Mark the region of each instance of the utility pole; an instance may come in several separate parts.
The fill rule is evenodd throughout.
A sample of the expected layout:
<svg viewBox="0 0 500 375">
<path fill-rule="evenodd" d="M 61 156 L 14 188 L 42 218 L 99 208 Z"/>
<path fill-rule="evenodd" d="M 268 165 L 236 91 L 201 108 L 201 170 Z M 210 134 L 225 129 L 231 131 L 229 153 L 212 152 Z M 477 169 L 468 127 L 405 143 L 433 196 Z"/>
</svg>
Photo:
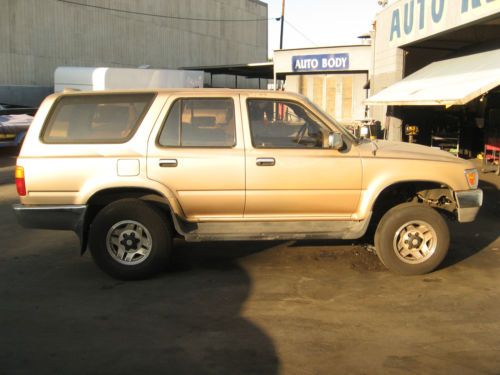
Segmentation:
<svg viewBox="0 0 500 375">
<path fill-rule="evenodd" d="M 283 36 L 284 26 L 285 8 L 285 0 L 282 0 L 282 7 L 281 24 L 280 42 L 280 49 L 283 49 Z"/>
</svg>

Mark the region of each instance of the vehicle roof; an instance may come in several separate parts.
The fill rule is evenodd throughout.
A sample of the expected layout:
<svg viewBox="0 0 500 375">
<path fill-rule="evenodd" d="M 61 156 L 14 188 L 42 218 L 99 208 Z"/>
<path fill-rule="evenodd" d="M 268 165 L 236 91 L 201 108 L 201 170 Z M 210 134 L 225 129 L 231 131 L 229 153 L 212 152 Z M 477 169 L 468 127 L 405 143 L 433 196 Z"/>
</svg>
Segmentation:
<svg viewBox="0 0 500 375">
<path fill-rule="evenodd" d="M 129 94 L 136 93 L 149 93 L 168 94 L 191 93 L 210 94 L 237 95 L 242 94 L 264 96 L 286 96 L 298 98 L 303 98 L 303 96 L 299 94 L 291 92 L 256 89 L 242 89 L 220 88 L 171 88 L 167 89 L 163 88 L 153 89 L 150 88 L 146 89 L 120 89 L 91 91 L 83 91 L 71 89 L 65 89 L 64 91 L 52 94 L 56 96 L 69 95 L 86 95 L 93 94 L 97 95 L 102 94 L 121 94 L 125 93 Z"/>
</svg>

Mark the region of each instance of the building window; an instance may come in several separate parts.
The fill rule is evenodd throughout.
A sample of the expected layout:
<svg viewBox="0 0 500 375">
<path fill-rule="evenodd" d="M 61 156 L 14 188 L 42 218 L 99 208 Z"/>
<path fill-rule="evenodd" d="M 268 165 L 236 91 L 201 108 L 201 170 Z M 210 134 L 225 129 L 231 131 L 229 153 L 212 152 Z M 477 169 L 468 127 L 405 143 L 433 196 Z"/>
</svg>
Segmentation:
<svg viewBox="0 0 500 375">
<path fill-rule="evenodd" d="M 315 74 L 291 75 L 287 76 L 287 90 L 299 93 L 307 97 L 324 111 L 343 124 L 352 124 L 357 120 L 362 120 L 365 116 L 364 112 L 365 108 L 363 102 L 366 98 L 366 90 L 362 87 L 366 84 L 367 74 L 363 73 L 355 73 L 349 74 L 345 73 L 343 74 Z"/>
</svg>

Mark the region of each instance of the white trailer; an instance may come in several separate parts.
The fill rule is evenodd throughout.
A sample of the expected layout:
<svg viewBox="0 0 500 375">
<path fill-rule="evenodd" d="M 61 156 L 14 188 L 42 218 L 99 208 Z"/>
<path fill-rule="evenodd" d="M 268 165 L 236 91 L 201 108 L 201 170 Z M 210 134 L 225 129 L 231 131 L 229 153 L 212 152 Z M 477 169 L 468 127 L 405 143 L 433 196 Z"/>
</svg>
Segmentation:
<svg viewBox="0 0 500 375">
<path fill-rule="evenodd" d="M 128 68 L 94 67 L 59 67 L 55 70 L 54 77 L 54 91 L 59 92 L 65 89 L 75 89 L 85 91 L 96 91 L 110 89 L 130 89 L 153 88 L 199 88 L 203 87 L 204 77 L 204 71 L 192 71 L 180 70 Z"/>
</svg>

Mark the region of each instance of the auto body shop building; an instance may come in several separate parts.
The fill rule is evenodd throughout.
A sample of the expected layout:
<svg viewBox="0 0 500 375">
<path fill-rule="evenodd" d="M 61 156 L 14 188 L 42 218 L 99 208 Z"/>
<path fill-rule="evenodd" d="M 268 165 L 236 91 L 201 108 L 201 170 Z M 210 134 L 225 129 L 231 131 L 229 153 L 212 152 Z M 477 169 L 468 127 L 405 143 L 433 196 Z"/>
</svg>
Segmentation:
<svg viewBox="0 0 500 375">
<path fill-rule="evenodd" d="M 274 51 L 274 72 L 277 79 L 286 80 L 285 86 L 286 90 L 303 94 L 325 111 L 341 122 L 347 125 L 353 124 L 357 120 L 362 120 L 365 116 L 365 108 L 363 101 L 367 98 L 368 90 L 367 84 L 369 75 L 372 50 L 370 44 L 362 45 L 339 46 L 280 50 Z"/>
<path fill-rule="evenodd" d="M 482 150 L 483 143 L 500 137 L 500 0 L 400 0 L 392 3 L 377 15 L 373 40 L 373 66 L 370 79 L 372 96 L 365 102 L 371 108 L 371 116 L 381 121 L 388 130 L 389 139 L 406 139 L 405 125 L 414 125 L 419 128 L 418 143 L 439 146 L 443 144 L 461 155 L 470 156 Z"/>
<path fill-rule="evenodd" d="M 37 105 L 43 97 L 53 91 L 54 70 L 60 66 L 137 68 L 143 66 L 159 69 L 175 69 L 185 66 L 233 64 L 267 61 L 268 25 L 268 11 L 267 4 L 258 0 L 130 0 L 116 1 L 94 0 L 5 0 L 0 2 L 0 103 L 10 104 Z M 213 82 L 214 86 L 224 86 L 227 77 L 216 77 L 221 82 Z M 258 87 L 258 80 L 249 80 L 247 87 Z M 240 88 L 245 83 L 241 79 Z"/>
</svg>

